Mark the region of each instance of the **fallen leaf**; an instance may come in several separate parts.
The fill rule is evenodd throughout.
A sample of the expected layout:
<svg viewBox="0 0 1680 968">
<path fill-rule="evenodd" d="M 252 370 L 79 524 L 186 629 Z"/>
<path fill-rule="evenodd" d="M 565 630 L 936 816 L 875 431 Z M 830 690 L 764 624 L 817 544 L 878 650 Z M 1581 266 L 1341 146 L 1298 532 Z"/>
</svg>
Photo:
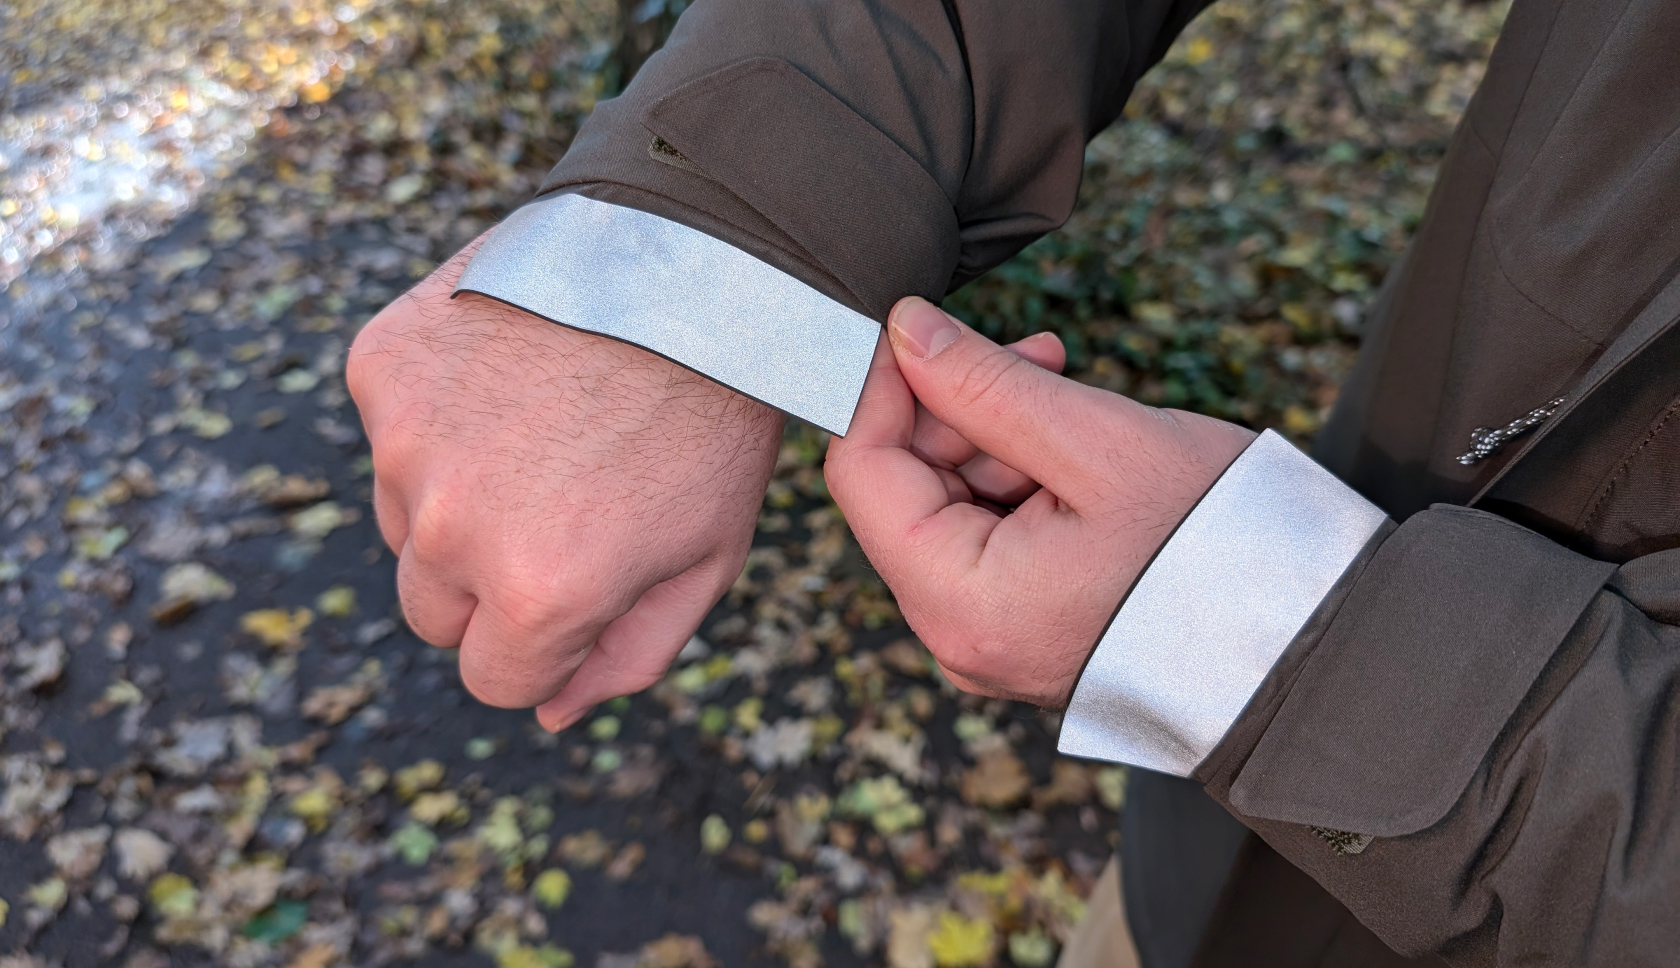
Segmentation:
<svg viewBox="0 0 1680 968">
<path fill-rule="evenodd" d="M 247 921 L 242 930 L 245 937 L 271 945 L 281 942 L 291 937 L 301 930 L 308 918 L 309 907 L 306 902 L 295 900 L 278 901 L 271 907 Z"/>
<path fill-rule="evenodd" d="M 996 933 L 990 920 L 966 917 L 951 911 L 941 911 L 938 916 L 935 928 L 927 940 L 937 968 L 978 968 L 991 964 L 995 957 Z"/>
<path fill-rule="evenodd" d="M 1021 968 L 1048 968 L 1054 961 L 1057 951 L 1057 944 L 1044 931 L 1035 928 L 1029 931 L 1016 932 L 1009 935 L 1007 946 L 1011 961 Z"/>
<path fill-rule="evenodd" d="M 420 823 L 433 826 L 446 822 L 455 823 L 465 822 L 469 814 L 457 793 L 453 791 L 423 793 L 416 797 L 411 804 L 409 810 L 411 818 Z"/>
<path fill-rule="evenodd" d="M 1123 804 L 1127 776 L 1125 766 L 1099 768 L 1093 781 L 1100 801 L 1110 811 L 1118 811 Z"/>
<path fill-rule="evenodd" d="M 936 962 L 928 941 L 935 927 L 936 910 L 926 905 L 913 904 L 889 911 L 886 958 L 889 968 L 934 968 Z"/>
<path fill-rule="evenodd" d="M 373 698 L 373 686 L 366 682 L 352 682 L 336 686 L 320 687 L 313 690 L 300 707 L 301 713 L 307 718 L 319 721 L 329 726 L 338 725 Z"/>
<path fill-rule="evenodd" d="M 1092 777 L 1092 770 L 1082 764 L 1066 759 L 1057 759 L 1051 763 L 1051 782 L 1033 792 L 1032 801 L 1034 810 L 1043 811 L 1057 805 L 1082 805 L 1090 800 L 1095 790 L 1095 783 Z"/>
<path fill-rule="evenodd" d="M 703 852 L 713 855 L 720 854 L 729 846 L 733 835 L 728 824 L 720 815 L 710 814 L 703 820 L 700 830 L 701 845 Z"/>
<path fill-rule="evenodd" d="M 963 774 L 961 785 L 962 796 L 967 802 L 990 807 L 1006 807 L 1021 800 L 1031 788 L 1032 780 L 1024 765 L 1014 753 L 1006 749 L 999 749 L 981 756 L 977 764 Z"/>
<path fill-rule="evenodd" d="M 638 868 L 646 857 L 647 851 L 644 845 L 638 841 L 631 841 L 603 868 L 603 873 L 611 881 L 622 881 L 628 879 Z"/>
<path fill-rule="evenodd" d="M 310 541 L 319 541 L 339 527 L 353 523 L 359 519 L 359 513 L 354 508 L 342 508 L 333 501 L 325 501 L 294 513 L 288 517 L 288 527 L 296 537 Z"/>
<path fill-rule="evenodd" d="M 268 647 L 290 651 L 302 648 L 303 644 L 302 632 L 313 623 L 314 613 L 308 608 L 298 608 L 290 612 L 284 609 L 273 608 L 256 610 L 245 614 L 240 619 L 240 629 L 253 636 Z"/>
<path fill-rule="evenodd" d="M 419 823 L 410 822 L 393 833 L 386 843 L 410 866 L 422 866 L 428 861 L 438 844 L 438 838 L 429 828 Z"/>
<path fill-rule="evenodd" d="M 174 852 L 174 848 L 150 831 L 137 828 L 124 828 L 116 833 L 113 844 L 117 859 L 119 875 L 132 881 L 146 881 L 166 867 Z"/>
<path fill-rule="evenodd" d="M 52 877 L 34 885 L 25 891 L 25 898 L 37 907 L 49 911 L 57 911 L 63 906 L 68 896 L 68 886 L 62 877 Z"/>
<path fill-rule="evenodd" d="M 410 800 L 420 793 L 434 788 L 441 783 L 445 775 L 445 769 L 439 761 L 432 759 L 427 759 L 396 771 L 393 780 L 394 788 L 399 798 L 404 801 Z"/>
<path fill-rule="evenodd" d="M 107 825 L 60 833 L 48 841 L 46 847 L 48 858 L 63 876 L 71 880 L 80 880 L 92 874 L 102 862 L 112 831 Z"/>
<path fill-rule="evenodd" d="M 13 649 L 12 664 L 22 671 L 11 680 L 19 690 L 34 690 L 56 683 L 62 675 L 67 658 L 67 651 L 62 641 L 56 638 L 51 638 L 37 644 L 20 644 Z"/>
<path fill-rule="evenodd" d="M 339 959 L 339 951 L 331 944 L 315 944 L 305 948 L 288 964 L 286 968 L 327 968 Z"/>
<path fill-rule="evenodd" d="M 572 866 L 585 869 L 599 866 L 611 855 L 613 848 L 611 843 L 605 840 L 597 830 L 589 829 L 580 834 L 563 837 L 560 841 L 557 850 L 560 857 Z"/>
<path fill-rule="evenodd" d="M 926 648 L 918 639 L 906 638 L 893 642 L 880 651 L 880 657 L 886 665 L 902 674 L 917 677 L 929 677 L 935 669 L 933 658 Z"/>
<path fill-rule="evenodd" d="M 148 889 L 148 896 L 157 912 L 165 918 L 188 918 L 198 909 L 199 891 L 186 877 L 175 873 L 166 873 L 155 879 Z"/>
<path fill-rule="evenodd" d="M 707 951 L 703 942 L 698 936 L 668 934 L 658 940 L 647 943 L 641 950 L 638 968 L 716 968 L 717 962 Z"/>
<path fill-rule="evenodd" d="M 575 957 L 568 950 L 551 945 L 531 946 L 515 945 L 504 949 L 496 956 L 496 968 L 571 968 L 575 963 Z"/>
<path fill-rule="evenodd" d="M 532 883 L 532 893 L 537 902 L 544 907 L 552 910 L 559 909 L 569 897 L 572 887 L 572 877 L 563 869 L 551 868 L 538 875 Z"/>
<path fill-rule="evenodd" d="M 336 585 L 324 591 L 317 596 L 315 603 L 316 609 L 325 616 L 339 618 L 346 617 L 354 612 L 356 604 L 356 594 L 354 588 L 347 585 Z"/>
</svg>

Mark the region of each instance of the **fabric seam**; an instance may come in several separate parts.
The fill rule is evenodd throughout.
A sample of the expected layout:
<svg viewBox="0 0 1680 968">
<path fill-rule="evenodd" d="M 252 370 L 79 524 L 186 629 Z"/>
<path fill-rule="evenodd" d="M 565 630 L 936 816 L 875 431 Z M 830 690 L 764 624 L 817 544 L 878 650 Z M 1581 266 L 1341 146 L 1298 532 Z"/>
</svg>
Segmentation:
<svg viewBox="0 0 1680 968">
<path fill-rule="evenodd" d="M 1624 453 L 1623 458 L 1601 483 L 1594 498 L 1583 516 L 1579 519 L 1575 530 L 1586 533 L 1596 524 L 1616 486 L 1628 473 L 1633 463 L 1643 451 L 1661 432 L 1676 413 L 1680 413 L 1680 399 L 1668 405 L 1658 416 L 1643 438 Z"/>
</svg>

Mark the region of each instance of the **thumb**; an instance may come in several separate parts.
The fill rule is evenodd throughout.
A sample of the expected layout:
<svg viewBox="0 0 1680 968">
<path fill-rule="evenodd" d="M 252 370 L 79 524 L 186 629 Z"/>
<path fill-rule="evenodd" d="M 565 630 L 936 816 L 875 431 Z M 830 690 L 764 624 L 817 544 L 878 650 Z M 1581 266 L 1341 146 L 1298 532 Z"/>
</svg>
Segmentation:
<svg viewBox="0 0 1680 968">
<path fill-rule="evenodd" d="M 986 338 L 927 301 L 911 296 L 897 303 L 889 318 L 889 336 L 902 377 L 921 404 L 937 418 L 986 453 L 1065 497 L 1072 491 L 1091 493 L 1088 470 L 1091 435 L 1106 422 L 1108 409 L 1126 398 L 1096 391 L 1037 366 Z"/>
</svg>

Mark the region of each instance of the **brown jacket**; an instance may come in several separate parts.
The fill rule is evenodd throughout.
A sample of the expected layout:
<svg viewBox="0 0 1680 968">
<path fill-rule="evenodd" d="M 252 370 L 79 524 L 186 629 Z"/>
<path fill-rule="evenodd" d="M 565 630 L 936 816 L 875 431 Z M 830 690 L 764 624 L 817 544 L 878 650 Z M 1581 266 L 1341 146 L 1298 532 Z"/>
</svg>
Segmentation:
<svg viewBox="0 0 1680 968">
<path fill-rule="evenodd" d="M 1311 876 L 1290 891 L 1226 900 L 1202 948 L 1201 965 L 1347 965 L 1397 962 L 1365 930 L 1403 954 L 1468 965 L 1680 964 L 1680 424 L 1680 4 L 1670 0 L 1516 0 L 1482 88 L 1467 111 L 1410 254 L 1389 279 L 1360 362 L 1316 451 L 1320 461 L 1393 515 L 1308 625 L 1196 779 L 1265 841 L 1244 862 L 1252 884 Z M 544 185 L 642 209 L 722 238 L 877 320 L 904 294 L 940 297 L 1063 222 L 1073 207 L 1085 142 L 1116 117 L 1133 85 L 1201 6 L 1200 0 L 827 0 L 701 0 L 623 96 L 602 104 Z M 1482 461 L 1460 464 L 1476 427 L 1497 427 L 1560 398 L 1553 416 Z"/>
</svg>

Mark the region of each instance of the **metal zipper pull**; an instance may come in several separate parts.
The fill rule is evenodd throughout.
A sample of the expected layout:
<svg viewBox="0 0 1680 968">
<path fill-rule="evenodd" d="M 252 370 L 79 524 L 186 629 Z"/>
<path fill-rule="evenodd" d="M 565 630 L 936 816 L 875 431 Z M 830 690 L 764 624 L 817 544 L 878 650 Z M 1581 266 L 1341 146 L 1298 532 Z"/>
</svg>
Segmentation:
<svg viewBox="0 0 1680 968">
<path fill-rule="evenodd" d="M 1531 430 L 1548 420 L 1565 401 L 1567 397 L 1559 397 L 1498 428 L 1479 427 L 1473 430 L 1470 435 L 1471 449 L 1457 459 L 1460 464 L 1470 466 L 1497 452 L 1506 442 Z"/>
</svg>

